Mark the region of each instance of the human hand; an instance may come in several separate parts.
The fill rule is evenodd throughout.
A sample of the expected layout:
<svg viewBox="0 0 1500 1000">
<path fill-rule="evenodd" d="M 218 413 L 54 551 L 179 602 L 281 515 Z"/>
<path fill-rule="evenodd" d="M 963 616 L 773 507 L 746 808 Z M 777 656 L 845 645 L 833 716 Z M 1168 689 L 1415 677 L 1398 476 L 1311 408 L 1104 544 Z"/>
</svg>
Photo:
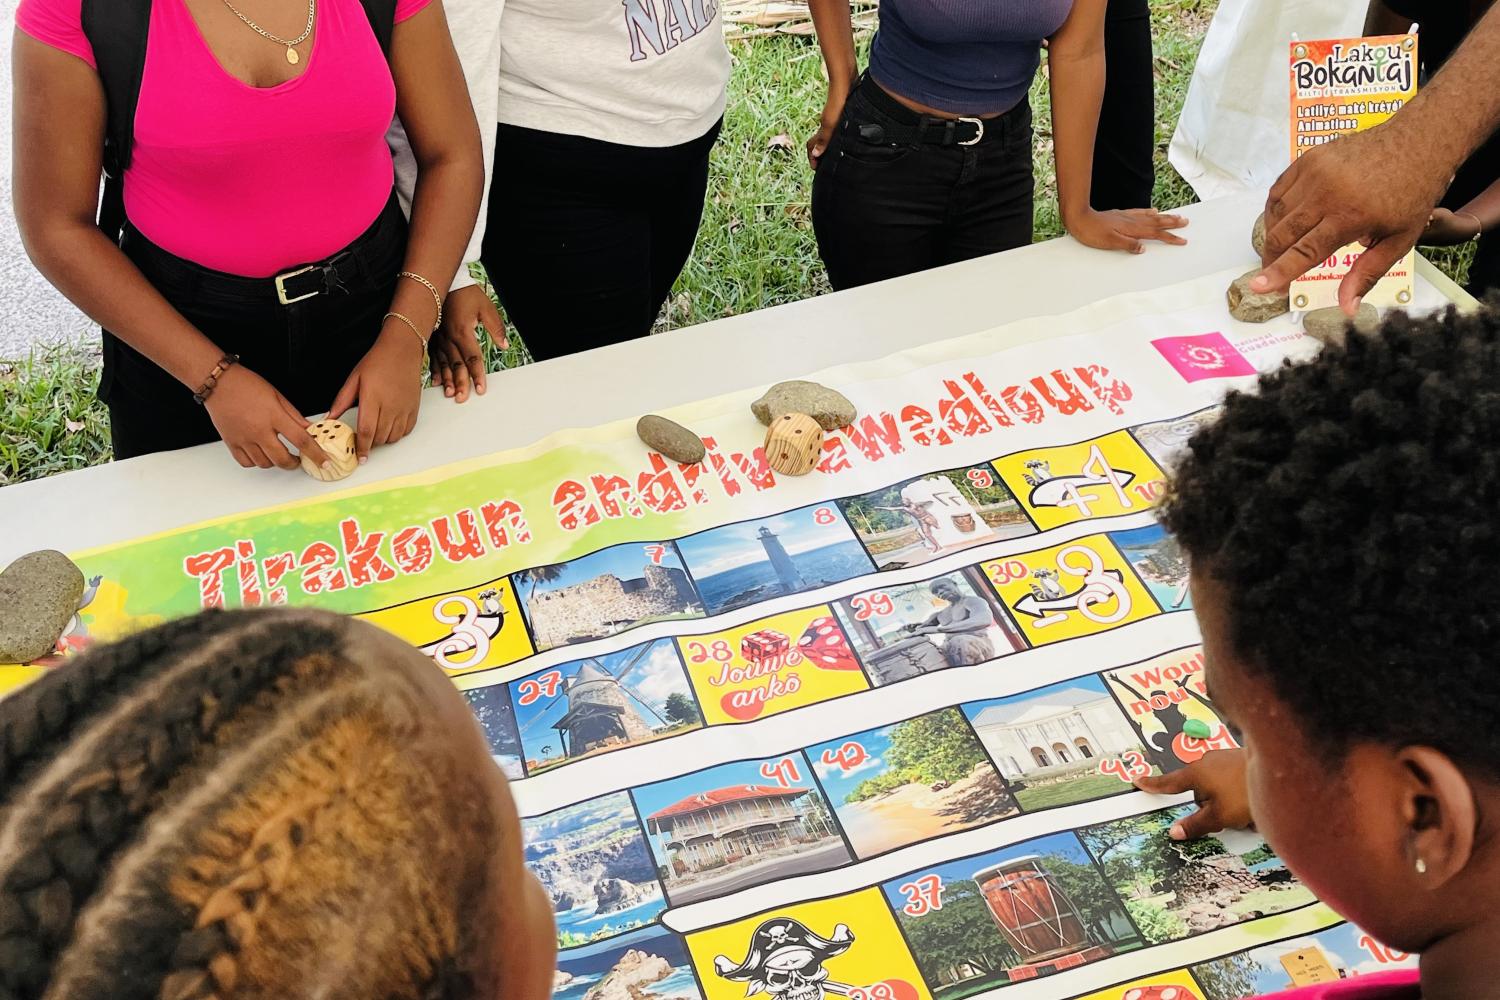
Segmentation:
<svg viewBox="0 0 1500 1000">
<path fill-rule="evenodd" d="M 1134 784 L 1138 789 L 1152 794 L 1171 795 L 1192 790 L 1198 809 L 1171 828 L 1169 835 L 1173 840 L 1190 840 L 1229 829 L 1249 828 L 1254 823 L 1249 809 L 1245 753 L 1242 749 L 1211 751 L 1184 769 L 1166 775 L 1145 777 Z"/>
<path fill-rule="evenodd" d="M 476 327 L 482 327 L 503 349 L 509 346 L 505 327 L 497 309 L 482 286 L 476 284 L 450 292 L 445 305 L 443 323 L 429 343 L 433 385 L 443 385 L 445 396 L 460 403 L 465 402 L 471 389 L 482 396 L 487 390 L 487 370 Z"/>
<path fill-rule="evenodd" d="M 1188 227 L 1188 220 L 1178 215 L 1160 213 L 1155 208 L 1100 211 L 1089 209 L 1064 222 L 1066 229 L 1077 240 L 1087 246 L 1107 250 L 1120 250 L 1135 254 L 1144 253 L 1144 240 L 1155 240 L 1171 245 L 1185 245 L 1187 241 L 1171 231 Z"/>
<path fill-rule="evenodd" d="M 1483 226 L 1479 219 L 1471 213 L 1463 212 L 1456 213 L 1445 208 L 1434 209 L 1418 242 L 1423 245 L 1432 246 L 1452 246 L 1472 241 L 1483 234 Z"/>
<path fill-rule="evenodd" d="M 819 127 L 806 143 L 809 165 L 816 170 L 823 155 L 831 141 L 841 120 L 847 99 L 847 93 L 836 93 L 831 90 L 825 104 L 821 117 Z"/>
<path fill-rule="evenodd" d="M 1267 238 L 1263 255 L 1264 272 L 1250 282 L 1253 292 L 1285 291 L 1290 283 L 1350 243 L 1359 242 L 1367 248 L 1339 286 L 1339 306 L 1353 317 L 1363 297 L 1418 242 L 1451 178 L 1451 170 L 1437 169 L 1424 156 L 1424 143 L 1402 123 L 1402 114 L 1379 126 L 1317 147 L 1300 157 L 1272 187 L 1266 208 Z"/>
<path fill-rule="evenodd" d="M 238 463 L 243 467 L 297 469 L 301 459 L 289 451 L 282 439 L 291 442 L 300 455 L 307 455 L 316 465 L 325 465 L 329 459 L 306 431 L 310 423 L 266 380 L 243 366 L 233 365 L 224 371 L 204 405 L 216 429 Z"/>
<path fill-rule="evenodd" d="M 329 419 L 338 419 L 357 402 L 360 410 L 356 432 L 356 453 L 361 464 L 366 462 L 372 446 L 393 443 L 408 435 L 416 424 L 421 396 L 420 366 L 423 353 L 418 338 L 399 320 L 387 319 L 379 338 L 351 373 L 330 408 Z"/>
</svg>

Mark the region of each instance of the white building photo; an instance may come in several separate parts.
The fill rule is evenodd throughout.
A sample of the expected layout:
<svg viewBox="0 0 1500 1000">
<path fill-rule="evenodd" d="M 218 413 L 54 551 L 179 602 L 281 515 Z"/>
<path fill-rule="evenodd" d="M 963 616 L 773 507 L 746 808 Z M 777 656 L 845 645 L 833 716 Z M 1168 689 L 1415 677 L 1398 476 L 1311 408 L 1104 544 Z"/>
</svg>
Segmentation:
<svg viewBox="0 0 1500 1000">
<path fill-rule="evenodd" d="M 1141 745 L 1137 736 L 1109 694 L 1080 687 L 1070 687 L 1022 701 L 988 706 L 974 718 L 974 726 L 985 747 L 1007 779 L 1025 780 L 1097 767 L 1097 759 L 1117 756 Z"/>
</svg>

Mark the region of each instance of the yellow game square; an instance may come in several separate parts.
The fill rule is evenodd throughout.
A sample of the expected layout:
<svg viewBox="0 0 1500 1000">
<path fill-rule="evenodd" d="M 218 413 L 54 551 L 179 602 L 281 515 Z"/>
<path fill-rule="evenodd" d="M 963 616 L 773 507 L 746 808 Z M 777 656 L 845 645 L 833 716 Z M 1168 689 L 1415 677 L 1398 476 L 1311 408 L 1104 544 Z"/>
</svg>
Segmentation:
<svg viewBox="0 0 1500 1000">
<path fill-rule="evenodd" d="M 855 1000 L 930 1000 L 930 994 L 879 889 L 874 888 L 839 897 L 793 905 L 731 924 L 687 935 L 687 943 L 707 1000 L 738 1000 L 755 993 L 777 994 L 788 1000 L 824 1000 L 842 996 Z"/>
<path fill-rule="evenodd" d="M 847 637 L 829 606 L 818 606 L 763 619 L 725 632 L 677 640 L 708 726 L 743 723 L 870 688 Z"/>
<path fill-rule="evenodd" d="M 0 698 L 8 695 L 35 681 L 46 673 L 46 668 L 20 665 L 0 665 Z"/>
<path fill-rule="evenodd" d="M 0 662 L 0 697 L 12 693 L 97 643 L 116 641 L 136 632 L 162 624 L 164 620 L 160 615 L 131 615 L 124 611 L 128 594 L 124 587 L 111 580 L 97 576 L 86 580 L 86 587 L 77 612 L 67 624 L 52 653 L 41 659 L 25 665 Z"/>
<path fill-rule="evenodd" d="M 1044 645 L 1101 632 L 1159 614 L 1155 601 L 1112 542 L 1103 535 L 987 563 L 981 567 L 1031 645 Z"/>
<path fill-rule="evenodd" d="M 1164 487 L 1166 475 L 1126 430 L 1075 445 L 1035 449 L 1008 456 L 993 463 L 999 475 L 1042 531 L 1087 519 L 1136 513 L 1154 507 Z"/>
<path fill-rule="evenodd" d="M 1196 981 L 1187 970 L 1176 970 L 1158 974 L 1086 995 L 1076 1000 L 1205 1000 L 1205 995 Z"/>
<path fill-rule="evenodd" d="M 355 616 L 381 627 L 418 647 L 453 677 L 512 664 L 533 654 L 532 645 L 513 589 L 507 577 L 471 589 L 423 599 Z"/>
</svg>

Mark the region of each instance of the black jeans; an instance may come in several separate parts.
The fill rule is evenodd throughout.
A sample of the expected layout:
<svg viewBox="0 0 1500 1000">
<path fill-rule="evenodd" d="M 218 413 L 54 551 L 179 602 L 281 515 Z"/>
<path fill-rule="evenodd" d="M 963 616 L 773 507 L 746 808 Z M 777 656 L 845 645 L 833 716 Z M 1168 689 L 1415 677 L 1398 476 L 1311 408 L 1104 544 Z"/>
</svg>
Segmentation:
<svg viewBox="0 0 1500 1000">
<path fill-rule="evenodd" d="M 849 288 L 1026 245 L 1032 240 L 1034 187 L 1031 153 L 1031 109 L 1026 100 L 1000 117 L 986 121 L 985 139 L 973 146 L 875 144 L 860 137 L 861 126 L 906 127 L 916 125 L 922 117 L 898 103 L 866 76 L 848 97 L 842 120 L 820 161 L 813 184 L 812 213 L 820 253 L 834 289 Z"/>
<path fill-rule="evenodd" d="M 394 196 L 370 228 L 344 251 L 330 258 L 320 293 L 290 305 L 279 304 L 273 279 L 252 279 L 210 270 L 160 249 L 127 224 L 120 246 L 146 278 L 184 317 L 227 354 L 240 355 L 240 364 L 268 381 L 304 415 L 326 411 L 354 367 L 375 342 L 394 294 L 406 247 L 407 224 Z M 106 330 L 103 334 L 103 370 L 98 396 L 109 407 L 114 455 L 118 460 L 220 440 L 206 409 L 192 401 L 194 392 Z"/>
<path fill-rule="evenodd" d="M 1148 0 L 1109 0 L 1106 17 L 1106 84 L 1097 136 L 1092 177 L 1091 206 L 1098 211 L 1151 207 L 1154 182 L 1155 117 L 1153 48 Z"/>
<path fill-rule="evenodd" d="M 1460 168 L 1440 204 L 1451 210 L 1457 211 L 1500 179 L 1500 135 L 1495 135 L 1479 147 Z M 1424 20 L 1422 50 L 1424 67 L 1429 75 L 1438 72 L 1467 36 L 1471 24 L 1469 11 L 1444 11 L 1440 9 L 1432 14 L 1435 31 L 1429 33 L 1429 24 Z M 1470 268 L 1466 290 L 1480 299 L 1500 288 L 1500 231 L 1492 230 L 1481 238 Z"/>
<path fill-rule="evenodd" d="M 1460 168 L 1453 182 L 1441 202 L 1442 206 L 1454 210 L 1459 210 L 1500 178 L 1500 135 L 1481 146 Z M 1492 230 L 1480 239 L 1475 256 L 1470 266 L 1466 290 L 1480 299 L 1500 288 L 1500 231 Z"/>
<path fill-rule="evenodd" d="M 697 140 L 665 148 L 636 147 L 500 124 L 497 130 L 497 146 L 482 259 L 509 317 L 535 359 L 544 360 L 648 335 L 693 247 L 702 216 L 708 181 L 710 154 L 720 132 L 719 124 Z"/>
</svg>

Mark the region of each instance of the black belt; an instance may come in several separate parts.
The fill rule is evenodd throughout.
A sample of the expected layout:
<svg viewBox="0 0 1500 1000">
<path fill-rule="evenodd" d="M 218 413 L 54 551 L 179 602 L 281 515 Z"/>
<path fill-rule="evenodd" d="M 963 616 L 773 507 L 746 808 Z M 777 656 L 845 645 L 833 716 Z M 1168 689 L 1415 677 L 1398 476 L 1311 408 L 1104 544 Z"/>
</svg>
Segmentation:
<svg viewBox="0 0 1500 1000">
<path fill-rule="evenodd" d="M 348 292 L 339 271 L 339 266 L 344 263 L 352 264 L 352 253 L 345 251 L 321 263 L 309 265 L 274 276 L 271 280 L 279 303 L 284 306 L 336 291 Z"/>
<path fill-rule="evenodd" d="M 405 220 L 394 192 L 383 210 L 363 233 L 341 251 L 320 261 L 296 267 L 267 278 L 253 278 L 216 271 L 178 257 L 152 243 L 127 220 L 122 235 L 121 245 L 149 278 L 151 273 L 162 271 L 194 283 L 196 288 L 210 288 L 217 294 L 235 296 L 252 303 L 271 301 L 287 306 L 330 293 L 363 293 L 375 282 L 384 283 L 386 276 L 372 274 L 373 262 L 390 256 L 390 240 L 403 238 Z"/>
<path fill-rule="evenodd" d="M 984 119 L 972 118 L 947 119 L 924 115 L 916 125 L 905 125 L 866 123 L 855 127 L 852 121 L 846 122 L 845 131 L 854 133 L 862 141 L 876 145 L 933 145 L 945 147 L 960 146 L 967 147 L 977 145 L 986 138 L 988 124 Z M 1001 134 L 998 128 L 994 134 Z"/>
</svg>

